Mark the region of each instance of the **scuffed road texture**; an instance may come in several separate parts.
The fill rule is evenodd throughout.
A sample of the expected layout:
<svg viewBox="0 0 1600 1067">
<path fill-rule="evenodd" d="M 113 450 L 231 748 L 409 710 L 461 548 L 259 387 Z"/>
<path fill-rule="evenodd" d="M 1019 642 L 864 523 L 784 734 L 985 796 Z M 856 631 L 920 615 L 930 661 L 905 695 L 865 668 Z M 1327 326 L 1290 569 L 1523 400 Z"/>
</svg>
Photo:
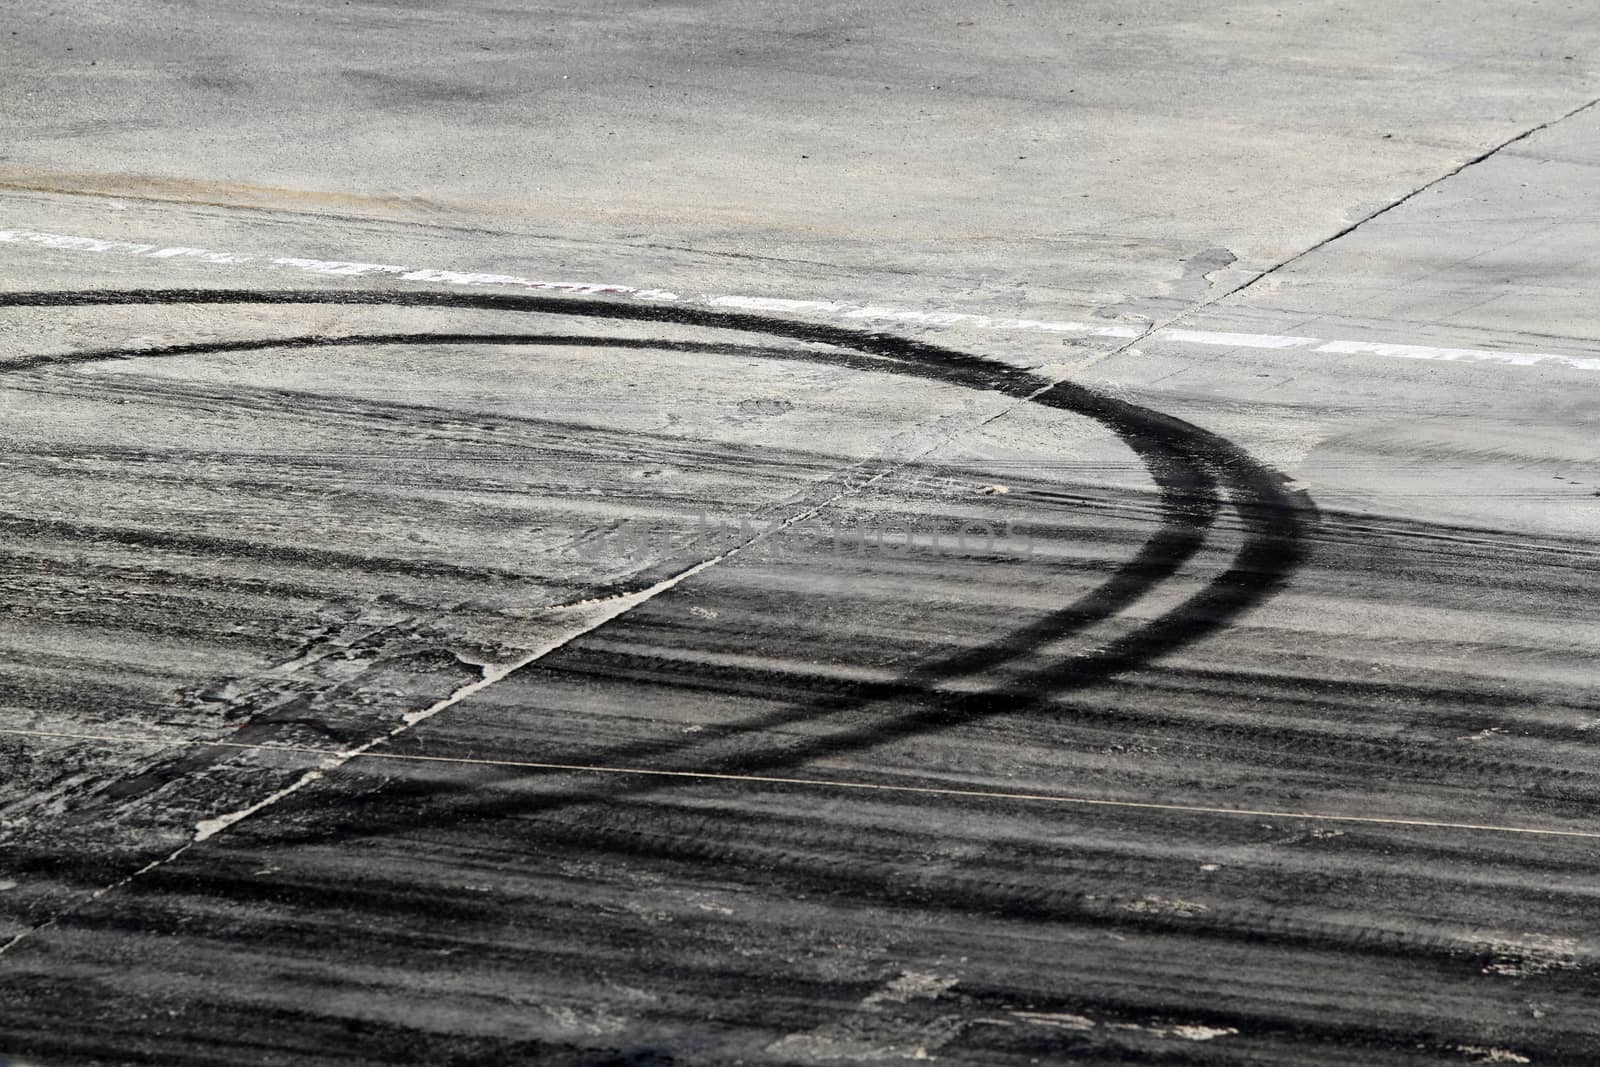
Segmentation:
<svg viewBox="0 0 1600 1067">
<path fill-rule="evenodd" d="M 1596 841 L 1406 825 L 1407 821 L 1592 829 L 1592 649 L 1561 651 L 1554 637 L 1583 625 L 1600 583 L 1592 544 L 1340 511 L 1302 521 L 1301 570 L 1269 606 L 1151 665 L 1094 666 L 1228 578 L 1262 504 L 1219 509 L 1206 468 L 1166 470 L 1174 490 L 1104 484 L 1144 477 L 1131 453 L 992 484 L 993 471 L 911 462 L 856 490 L 829 521 L 773 535 L 165 863 L 197 823 L 270 795 L 320 762 L 462 686 L 554 615 L 488 604 L 512 583 L 499 569 L 273 543 L 237 535 L 245 516 L 327 522 L 251 506 L 283 483 L 371 482 L 417 434 L 434 469 L 371 493 L 481 495 L 507 475 L 575 486 L 613 475 L 596 434 L 582 456 L 556 449 L 571 429 L 525 415 L 491 425 L 373 402 L 271 404 L 242 384 L 210 395 L 171 377 L 177 354 L 23 371 L 29 389 L 87 404 L 196 405 L 340 427 L 342 451 L 258 455 L 182 447 L 142 453 L 46 442 L 11 457 L 19 479 L 46 469 L 66 493 L 109 494 L 138 462 L 142 491 L 177 482 L 196 498 L 228 488 L 230 539 L 156 534 L 110 520 L 47 523 L 15 516 L 13 642 L 21 641 L 10 700 L 39 727 L 158 738 L 132 748 L 64 738 L 26 744 L 29 789 L 8 805 L 11 921 L 44 928 L 6 957 L 9 1041 L 48 1062 L 520 1062 L 815 1062 L 919 1057 L 985 1064 L 1080 1054 L 1236 1063 L 1293 1049 L 1354 1063 L 1426 1061 L 1466 1044 L 1570 1063 L 1596 1017 L 1588 874 Z M 636 548 L 700 547 L 719 469 L 782 491 L 829 467 L 816 453 L 769 449 L 695 466 L 696 486 L 650 496 L 678 535 Z M 957 793 L 1037 794 L 1398 819 L 1397 825 L 1081 806 Z M 1059 604 L 1093 602 L 1121 573 L 1156 580 L 1150 594 L 1113 616 L 1085 614 L 1072 638 L 1040 626 Z M 478 760 L 810 779 L 810 785 L 545 771 Z M 812 344 L 759 358 L 872 376 Z M 681 440 L 633 437 L 636 461 L 687 466 Z M 241 643 L 272 660 L 218 679 L 214 664 Z M 1038 430 L 1071 414 L 1005 414 L 983 431 Z M 557 510 L 571 533 L 570 497 L 522 489 L 516 506 Z M 111 669 L 106 648 L 161 650 L 145 670 Z M 347 488 L 332 511 L 395 517 Z M 449 508 L 441 540 L 493 512 Z M 978 521 L 1011 536 L 960 544 L 953 532 Z M 1283 976 L 1314 973 L 1318 988 L 1286 999 Z M 1446 642 L 1453 618 L 1470 612 L 1479 636 Z M 1408 631 L 1358 624 L 1375 605 Z M 349 345 L 356 360 L 394 359 L 387 346 Z M 534 377 L 546 360 L 499 342 Z M 109 895 L 91 894 L 154 861 L 157 866 Z M 1006 391 L 1031 392 L 1028 376 L 1001 369 Z M 937 791 L 830 789 L 826 780 Z M 213 670 L 188 681 L 176 665 L 197 660 Z M 67 503 L 24 491 L 35 509 Z M 1535 657 L 1515 643 L 1545 633 Z"/>
<path fill-rule="evenodd" d="M 303 1065 L 1330 1064 L 1592 1064 L 1600 1060 L 1600 763 L 1600 427 L 1595 219 L 1600 219 L 1600 33 L 1583 5 L 1362 3 L 884 5 L 713 3 L 216 5 L 178 17 L 165 5 L 18 2 L 0 18 L 0 226 L 190 251 L 132 257 L 0 239 L 0 1059 L 41 1067 Z M 668 289 L 682 301 L 523 302 L 467 287 L 303 269 L 323 259 Z M 941 328 L 717 314 L 705 293 L 966 315 Z M 1562 353 L 1580 365 L 1449 363 L 1438 349 Z M 1012 333 L 975 324 L 1021 317 L 1114 326 L 1111 335 Z M 1231 333 L 1348 341 L 1332 350 L 1224 344 Z"/>
<path fill-rule="evenodd" d="M 1230 818 L 816 787 L 564 775 L 462 764 L 375 759 L 358 762 L 66 920 L 8 960 L 9 1028 L 21 1047 L 75 1062 L 576 1062 L 785 1062 L 912 1058 L 919 1047 L 947 1062 L 1000 1063 L 1073 1055 L 1229 1063 L 1302 1055 L 1324 1062 L 1438 1062 L 1457 1046 L 1514 1047 L 1537 1063 L 1581 1063 L 1596 1016 L 1591 841 L 1250 817 Z M 1330 515 L 1314 539 L 1314 563 L 1272 614 L 1194 651 L 1044 705 L 792 768 L 803 777 L 990 791 L 1159 796 L 1169 802 L 1348 811 L 1371 816 L 1590 828 L 1597 783 L 1589 737 L 1599 718 L 1583 657 L 1547 652 L 1531 665 L 1502 643 L 1465 642 L 1442 653 L 1471 667 L 1425 670 L 1407 664 L 1423 641 L 1380 648 L 1332 622 L 1314 637 L 1284 619 L 1302 611 L 1333 620 L 1375 598 L 1398 615 L 1429 620 L 1537 589 L 1548 620 L 1581 618 L 1600 586 L 1592 562 L 1565 543 L 1526 545 L 1515 584 L 1473 577 L 1500 549 L 1485 532 Z M 740 768 L 771 747 L 881 726 L 901 705 L 850 708 L 852 694 L 904 664 L 1007 630 L 1040 596 L 1091 581 L 1104 556 L 1080 554 L 1087 534 L 1114 550 L 1147 530 L 1149 503 L 1116 495 L 1066 512 L 1029 566 L 940 558 L 861 568 L 797 545 L 719 568 L 572 645 L 395 744 L 396 755 L 634 765 Z M 105 861 L 42 843 L 16 857 L 29 880 L 93 884 Z M 751 739 L 740 723 L 842 703 Z M 994 583 L 987 613 L 961 603 L 971 581 Z M 1310 973 L 1316 986 L 1288 996 L 1283 983 Z M 1523 622 L 1508 610 L 1485 623 L 1513 631 Z"/>
</svg>

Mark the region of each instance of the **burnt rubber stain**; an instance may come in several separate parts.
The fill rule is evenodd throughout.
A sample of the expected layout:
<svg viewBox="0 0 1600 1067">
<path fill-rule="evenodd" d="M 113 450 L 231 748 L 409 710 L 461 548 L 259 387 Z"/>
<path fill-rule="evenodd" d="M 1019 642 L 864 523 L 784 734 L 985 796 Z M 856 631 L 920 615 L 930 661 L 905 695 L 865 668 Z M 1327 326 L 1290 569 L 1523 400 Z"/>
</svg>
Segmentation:
<svg viewBox="0 0 1600 1067">
<path fill-rule="evenodd" d="M 844 349 L 840 353 L 753 346 L 532 334 L 393 333 L 335 337 L 308 336 L 35 356 L 0 365 L 0 373 L 40 366 L 291 347 L 310 348 L 434 343 L 617 346 L 806 361 L 895 374 L 1003 395 L 1094 419 L 1139 456 L 1160 491 L 1159 530 L 1098 589 L 993 643 L 914 666 L 892 682 L 864 683 L 722 731 L 718 737 L 751 735 L 882 701 L 916 697 L 916 705 L 867 726 L 695 766 L 704 772 L 767 773 L 1007 713 L 1039 710 L 1051 699 L 1128 672 L 1222 629 L 1275 593 L 1303 562 L 1305 537 L 1317 514 L 1310 500 L 1232 442 L 1180 419 L 1067 382 L 1053 382 L 999 361 L 903 337 L 741 313 L 566 297 L 379 290 L 154 290 L 0 293 L 0 307 L 75 307 L 131 305 L 358 305 L 468 309 L 671 324 L 750 333 Z M 1223 503 L 1222 490 L 1238 516 L 1245 539 L 1230 567 L 1184 603 L 1098 650 L 1065 658 L 1021 676 L 1002 689 L 960 694 L 936 690 L 935 685 L 976 676 L 1117 615 L 1172 576 L 1198 552 Z M 474 800 L 429 813 L 428 821 L 490 817 L 670 787 L 672 779 L 652 779 L 556 797 Z M 637 761 L 695 745 L 690 740 L 625 745 L 596 759 Z M 347 810 L 340 836 L 364 836 L 402 828 Z M 418 829 L 417 813 L 410 812 L 402 827 Z"/>
</svg>

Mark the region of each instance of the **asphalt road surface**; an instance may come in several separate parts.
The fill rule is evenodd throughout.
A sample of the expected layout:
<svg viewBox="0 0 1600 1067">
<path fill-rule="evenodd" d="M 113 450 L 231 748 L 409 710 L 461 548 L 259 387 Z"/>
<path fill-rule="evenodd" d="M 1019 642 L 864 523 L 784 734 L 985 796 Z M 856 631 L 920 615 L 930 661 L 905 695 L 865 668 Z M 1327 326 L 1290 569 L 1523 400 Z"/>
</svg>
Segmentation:
<svg viewBox="0 0 1600 1067">
<path fill-rule="evenodd" d="M 908 2 L 187 3 L 12 0 L 0 21 L 0 1064 L 54 1065 L 665 1064 L 1592 1064 L 1600 1061 L 1600 403 L 1600 22 L 1582 1 Z"/>
</svg>

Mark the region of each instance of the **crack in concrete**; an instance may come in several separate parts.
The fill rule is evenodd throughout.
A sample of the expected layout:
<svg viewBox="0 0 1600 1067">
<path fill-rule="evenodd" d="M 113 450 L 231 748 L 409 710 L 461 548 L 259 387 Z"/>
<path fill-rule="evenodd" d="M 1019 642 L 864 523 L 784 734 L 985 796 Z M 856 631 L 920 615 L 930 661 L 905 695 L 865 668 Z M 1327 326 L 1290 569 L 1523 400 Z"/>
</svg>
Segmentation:
<svg viewBox="0 0 1600 1067">
<path fill-rule="evenodd" d="M 1253 286 L 1258 282 L 1356 231 L 1361 227 L 1471 168 L 1495 156 L 1507 148 L 1600 105 L 1600 97 L 1596 97 L 1554 118 L 1531 127 L 1501 142 L 1457 165 L 1443 174 L 1419 186 L 1314 244 L 1282 260 L 1213 299 L 1203 302 L 1192 310 L 1199 310 L 1233 296 Z"/>
<path fill-rule="evenodd" d="M 608 623 L 684 581 L 810 518 L 919 462 L 957 440 L 971 436 L 1066 381 L 1075 367 L 1069 367 L 1055 375 L 1042 375 L 1048 382 L 979 420 L 938 435 L 924 447 L 907 452 L 897 460 L 881 458 L 862 461 L 839 468 L 815 484 L 844 480 L 839 491 L 773 524 L 717 554 L 700 561 L 643 590 L 547 606 L 546 611 L 553 613 L 600 608 L 603 612 L 583 627 L 506 664 L 479 664 L 483 677 L 457 689 L 430 707 L 405 715 L 401 724 L 357 746 L 341 750 L 284 787 L 243 808 L 195 823 L 193 838 L 165 857 L 158 859 L 66 907 L 0 946 L 0 958 L 8 954 L 16 945 L 59 924 L 61 920 L 143 876 L 182 857 L 195 846 L 288 797 L 376 747 Z M 944 412 L 904 432 L 912 438 L 928 434 L 953 416 Z M 1100 358 L 1108 358 L 1143 339 L 1162 326 L 1150 325 L 1137 336 Z M 857 483 L 851 476 L 880 463 L 886 466 Z"/>
<path fill-rule="evenodd" d="M 1092 355 L 1070 365 L 1071 371 L 1081 371 L 1128 351 L 1158 332 L 1165 330 L 1212 306 L 1239 294 L 1266 278 L 1342 239 L 1367 224 L 1512 146 L 1600 105 L 1600 96 L 1586 102 L 1556 117 L 1528 128 L 1462 162 L 1441 175 L 1432 179 L 1309 246 L 1284 258 L 1235 286 L 1213 297 L 1203 299 L 1162 320 L 1151 323 L 1136 336 L 1103 352 Z"/>
<path fill-rule="evenodd" d="M 6 956 L 17 945 L 58 925 L 62 920 L 145 875 L 182 857 L 190 850 L 241 821 L 276 804 L 403 733 L 601 627 L 690 578 L 741 553 L 756 544 L 812 518 L 846 498 L 856 494 L 918 462 L 957 438 L 977 431 L 1019 406 L 1011 405 L 978 423 L 946 434 L 914 454 L 895 461 L 858 483 L 848 481 L 828 498 L 804 508 L 715 555 L 701 560 L 643 590 L 549 606 L 546 610 L 552 613 L 598 608 L 605 609 L 583 627 L 503 664 L 473 664 L 481 669 L 481 678 L 458 688 L 425 709 L 404 715 L 400 724 L 359 745 L 333 753 L 292 782 L 244 808 L 196 822 L 193 837 L 172 852 L 91 893 L 87 898 L 61 909 L 0 945 L 0 957 Z M 822 481 L 845 477 L 875 461 L 867 461 L 840 468 Z M 919 426 L 916 431 L 925 431 L 947 416 L 941 416 Z M 1054 382 L 1031 395 L 1054 387 Z"/>
<path fill-rule="evenodd" d="M 692 577 L 801 522 L 921 460 L 951 442 L 976 433 L 1065 381 L 1069 375 L 1132 349 L 1155 334 L 1207 308 L 1247 290 L 1255 284 L 1351 234 L 1363 226 L 1522 141 L 1600 105 L 1599 96 L 1494 145 L 1313 244 L 1285 258 L 1221 294 L 1197 302 L 1162 320 L 1150 322 L 1135 336 L 1110 349 L 1074 363 L 1037 390 L 972 425 L 946 434 L 913 456 L 896 461 L 857 485 L 846 484 L 840 491 L 712 557 L 700 561 L 642 591 L 551 606 L 552 612 L 600 607 L 606 610 L 581 629 L 502 665 L 481 665 L 482 678 L 459 688 L 426 709 L 405 715 L 401 724 L 356 747 L 340 751 L 283 788 L 240 810 L 197 822 L 193 838 L 164 858 L 157 859 L 0 945 L 0 958 L 30 937 L 58 925 L 60 920 L 139 878 L 182 857 L 187 852 L 239 822 L 275 804 L 384 743 L 608 623 Z M 932 420 L 918 429 L 926 430 L 939 420 Z M 841 470 L 859 470 L 862 463 Z"/>
</svg>

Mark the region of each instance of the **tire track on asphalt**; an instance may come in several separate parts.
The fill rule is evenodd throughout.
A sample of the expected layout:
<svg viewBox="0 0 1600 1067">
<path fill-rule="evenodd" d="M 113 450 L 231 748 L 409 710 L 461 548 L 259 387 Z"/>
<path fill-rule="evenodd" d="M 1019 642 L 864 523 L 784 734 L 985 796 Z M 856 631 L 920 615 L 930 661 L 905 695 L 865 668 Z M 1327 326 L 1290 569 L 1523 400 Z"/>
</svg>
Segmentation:
<svg viewBox="0 0 1600 1067">
<path fill-rule="evenodd" d="M 1110 618 L 1172 576 L 1200 547 L 1221 506 L 1219 483 L 1228 490 L 1245 538 L 1232 566 L 1191 600 L 1096 652 L 1027 673 L 1007 689 L 975 695 L 935 695 L 928 706 L 879 723 L 755 757 L 736 753 L 711 766 L 760 774 L 1009 711 L 1039 708 L 1049 697 L 1115 676 L 1204 637 L 1272 594 L 1302 560 L 1301 538 L 1314 510 L 1308 499 L 1229 441 L 1178 419 L 1066 382 L 1055 382 L 1000 362 L 906 338 L 734 312 L 556 297 L 392 291 L 132 290 L 2 294 L 0 308 L 137 305 L 347 304 L 470 309 L 578 316 L 748 332 L 844 348 L 856 367 L 866 354 L 878 370 L 987 391 L 1091 418 L 1109 429 L 1143 461 L 1160 490 L 1162 522 L 1157 533 L 1099 589 L 992 644 L 918 666 L 893 683 L 862 686 L 842 699 L 796 707 L 739 728 L 745 737 L 788 723 L 891 699 L 933 695 L 937 684 L 981 673 Z M 43 356 L 14 363 L 13 368 L 159 354 L 145 350 L 105 350 L 68 356 Z M 169 346 L 165 353 L 191 355 L 272 346 L 278 342 L 264 340 Z M 295 338 L 296 346 L 317 347 L 364 343 L 355 338 Z M 656 745 L 644 752 L 635 746 L 605 756 L 606 761 L 664 755 Z M 369 335 L 364 344 L 415 343 L 423 334 Z"/>
</svg>

